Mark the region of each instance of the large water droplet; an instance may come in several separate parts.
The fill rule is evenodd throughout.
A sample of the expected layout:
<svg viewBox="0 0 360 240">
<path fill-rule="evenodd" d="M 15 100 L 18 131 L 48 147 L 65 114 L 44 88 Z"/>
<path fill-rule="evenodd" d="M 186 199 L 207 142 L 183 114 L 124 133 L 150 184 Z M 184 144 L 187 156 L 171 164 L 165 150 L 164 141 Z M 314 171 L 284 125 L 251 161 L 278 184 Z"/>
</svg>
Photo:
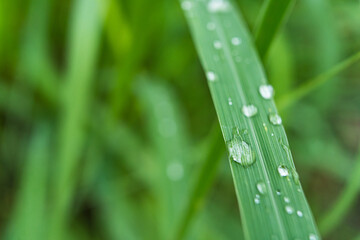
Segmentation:
<svg viewBox="0 0 360 240">
<path fill-rule="evenodd" d="M 227 145 L 230 157 L 232 160 L 237 162 L 241 164 L 242 166 L 247 167 L 251 165 L 255 162 L 255 154 L 254 152 L 248 144 L 244 141 L 243 141 L 239 131 L 236 127 L 233 132 L 233 137 L 229 142 L 228 140 Z"/>
<path fill-rule="evenodd" d="M 266 194 L 267 191 L 266 186 L 264 182 L 258 182 L 256 186 L 258 191 L 260 192 L 258 193 L 265 194 Z"/>
<path fill-rule="evenodd" d="M 230 7 L 229 2 L 228 2 L 224 0 L 210 0 L 207 6 L 209 12 L 224 12 L 228 11 Z"/>
<path fill-rule="evenodd" d="M 231 40 L 231 43 L 236 46 L 241 44 L 241 39 L 237 37 L 233 37 Z"/>
<path fill-rule="evenodd" d="M 292 207 L 288 205 L 284 207 L 286 208 L 285 209 L 288 214 L 293 214 L 294 210 L 293 207 Z"/>
<path fill-rule="evenodd" d="M 303 217 L 303 215 L 302 211 L 298 210 L 297 213 L 297 214 L 299 217 Z"/>
<path fill-rule="evenodd" d="M 216 49 L 221 49 L 222 47 L 222 43 L 218 40 L 216 40 L 216 42 L 215 40 L 213 44 Z"/>
<path fill-rule="evenodd" d="M 206 75 L 208 80 L 211 81 L 215 81 L 216 79 L 217 78 L 215 73 L 210 71 L 209 72 L 208 71 Z"/>
<path fill-rule="evenodd" d="M 183 1 L 181 4 L 182 9 L 186 11 L 191 9 L 193 5 L 192 6 L 192 2 L 188 1 Z"/>
<path fill-rule="evenodd" d="M 178 162 L 173 162 L 169 164 L 166 169 L 167 176 L 168 176 L 170 180 L 174 181 L 178 181 L 179 180 L 183 177 L 184 173 L 184 169 L 182 164 Z"/>
<path fill-rule="evenodd" d="M 283 165 L 279 165 L 281 166 L 278 166 L 278 172 L 281 177 L 285 177 L 289 176 L 289 171 L 287 167 Z"/>
<path fill-rule="evenodd" d="M 273 113 L 269 114 L 269 121 L 274 125 L 281 125 L 282 121 L 281 117 L 276 113 Z"/>
<path fill-rule="evenodd" d="M 265 99 L 271 99 L 274 95 L 274 90 L 272 86 L 270 85 L 261 85 L 259 88 L 260 95 Z"/>
<path fill-rule="evenodd" d="M 309 236 L 309 240 L 318 240 L 318 239 L 317 235 L 313 234 L 310 234 Z"/>
<path fill-rule="evenodd" d="M 254 105 L 250 104 L 252 105 L 245 105 L 242 107 L 242 111 L 245 116 L 247 117 L 251 117 L 257 114 L 258 110 L 257 109 Z"/>
</svg>

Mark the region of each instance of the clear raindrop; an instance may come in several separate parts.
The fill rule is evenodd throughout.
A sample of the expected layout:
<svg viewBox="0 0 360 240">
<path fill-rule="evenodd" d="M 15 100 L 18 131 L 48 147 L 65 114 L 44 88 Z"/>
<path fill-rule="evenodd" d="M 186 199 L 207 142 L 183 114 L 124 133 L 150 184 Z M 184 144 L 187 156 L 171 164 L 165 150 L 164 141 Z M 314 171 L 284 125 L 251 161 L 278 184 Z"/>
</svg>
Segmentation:
<svg viewBox="0 0 360 240">
<path fill-rule="evenodd" d="M 213 44 L 216 49 L 221 49 L 222 47 L 222 43 L 218 40 L 216 40 L 216 42 L 215 40 Z"/>
<path fill-rule="evenodd" d="M 310 234 L 309 236 L 309 240 L 318 240 L 318 239 L 317 235 L 313 234 Z"/>
<path fill-rule="evenodd" d="M 208 80 L 213 82 L 214 81 L 218 78 L 217 77 L 215 73 L 210 71 L 209 72 L 208 71 L 206 75 Z"/>
<path fill-rule="evenodd" d="M 210 0 L 207 6 L 209 12 L 214 12 L 212 13 L 219 12 L 227 12 L 229 10 L 230 6 L 229 2 L 225 0 Z"/>
<path fill-rule="evenodd" d="M 240 163 L 243 167 L 247 167 L 251 165 L 255 162 L 255 154 L 254 152 L 248 144 L 244 141 L 243 140 L 238 129 L 236 127 L 233 131 L 233 137 L 229 142 L 228 140 L 227 145 L 230 157 L 233 161 Z"/>
<path fill-rule="evenodd" d="M 192 6 L 192 2 L 185 0 L 187 1 L 183 1 L 181 4 L 182 9 L 186 11 L 190 10 L 191 9 L 193 5 Z"/>
<path fill-rule="evenodd" d="M 289 175 L 289 171 L 287 167 L 283 165 L 279 165 L 281 166 L 278 166 L 278 172 L 281 177 L 288 177 Z"/>
<path fill-rule="evenodd" d="M 232 99 L 229 97 L 228 99 L 228 103 L 230 106 L 233 105 Z"/>
<path fill-rule="evenodd" d="M 269 121 L 274 125 L 281 125 L 282 121 L 281 117 L 276 113 L 273 113 L 269 114 Z"/>
<path fill-rule="evenodd" d="M 264 182 L 258 182 L 256 186 L 256 187 L 260 194 L 266 194 L 267 192 L 266 186 Z"/>
<path fill-rule="evenodd" d="M 292 207 L 288 205 L 284 207 L 286 208 L 285 209 L 288 214 L 293 214 L 294 212 L 294 211 L 293 207 Z"/>
<path fill-rule="evenodd" d="M 242 111 L 245 116 L 247 117 L 251 117 L 257 114 L 258 110 L 257 109 L 254 105 L 250 104 L 252 105 L 245 105 L 242 107 Z"/>
<path fill-rule="evenodd" d="M 300 185 L 299 175 L 295 169 L 294 168 L 290 171 L 292 171 L 292 177 L 294 181 L 294 182 L 296 185 Z"/>
<path fill-rule="evenodd" d="M 241 39 L 237 37 L 233 37 L 231 40 L 231 43 L 236 46 L 241 44 Z"/>
<path fill-rule="evenodd" d="M 299 217 L 303 217 L 303 215 L 302 211 L 298 210 L 297 213 L 297 214 Z"/>
<path fill-rule="evenodd" d="M 274 94 L 274 90 L 272 86 L 270 85 L 261 85 L 259 88 L 260 95 L 265 99 L 269 99 L 273 98 Z"/>
</svg>

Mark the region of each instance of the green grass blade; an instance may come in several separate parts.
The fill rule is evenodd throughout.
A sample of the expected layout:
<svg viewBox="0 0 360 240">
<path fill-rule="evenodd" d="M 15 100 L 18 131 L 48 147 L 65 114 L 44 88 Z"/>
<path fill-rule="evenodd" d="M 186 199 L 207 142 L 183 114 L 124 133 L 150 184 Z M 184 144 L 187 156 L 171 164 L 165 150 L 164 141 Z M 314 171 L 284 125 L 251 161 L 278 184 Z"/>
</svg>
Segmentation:
<svg viewBox="0 0 360 240">
<path fill-rule="evenodd" d="M 336 65 L 329 70 L 312 79 L 307 81 L 301 86 L 297 88 L 291 92 L 281 97 L 276 101 L 279 111 L 282 111 L 288 107 L 295 103 L 308 94 L 331 79 L 335 76 L 354 64 L 360 60 L 360 52 L 357 53 Z"/>
<path fill-rule="evenodd" d="M 201 208 L 203 204 L 204 199 L 214 180 L 216 176 L 217 170 L 221 159 L 224 154 L 223 150 L 218 148 L 222 140 L 220 131 L 218 126 L 214 125 L 212 130 L 210 134 L 210 142 L 206 152 L 204 158 L 199 174 L 196 180 L 192 191 L 190 195 L 177 228 L 175 228 L 175 239 L 183 239 L 190 224 L 192 219 Z"/>
<path fill-rule="evenodd" d="M 285 34 L 280 34 L 274 42 L 271 51 L 269 51 L 268 56 L 266 62 L 266 67 L 268 74 L 268 78 L 270 82 L 273 86 L 276 91 L 276 94 L 280 96 L 284 94 L 289 92 L 292 88 L 295 82 L 295 63 L 294 54 L 291 48 L 288 38 Z"/>
<path fill-rule="evenodd" d="M 25 162 L 21 181 L 13 215 L 8 231 L 6 240 L 7 239 L 11 240 L 22 239 L 25 235 L 27 240 L 45 240 L 45 231 L 44 231 L 46 224 L 46 200 L 47 196 L 48 164 L 50 153 L 49 147 L 50 133 L 48 126 L 39 124 L 34 133 L 29 146 L 28 157 Z"/>
<path fill-rule="evenodd" d="M 66 220 L 68 216 L 68 209 L 71 203 L 71 199 L 76 182 L 75 173 L 78 167 L 84 140 L 84 123 L 87 112 L 87 107 L 90 97 L 96 57 L 100 39 L 103 4 L 97 0 L 76 0 L 74 5 L 73 14 L 73 18 L 71 22 L 68 56 L 68 67 L 63 90 L 62 107 L 59 131 L 57 164 L 55 170 L 53 193 L 52 215 L 49 239 L 63 239 L 65 231 Z"/>
<path fill-rule="evenodd" d="M 326 215 L 322 219 L 319 224 L 319 229 L 323 235 L 327 235 L 337 227 L 345 217 L 348 212 L 356 200 L 357 195 L 360 191 L 360 149 L 356 159 L 356 163 L 354 167 L 353 166 L 353 171 L 350 177 L 344 190 Z"/>
<path fill-rule="evenodd" d="M 49 17 L 49 11 L 51 2 L 44 0 L 33 0 L 30 4 L 29 11 L 26 22 L 25 32 L 21 50 L 21 57 L 19 65 L 19 71 L 20 75 L 25 81 L 27 85 L 36 90 L 47 99 L 53 102 L 57 99 L 57 75 L 54 63 L 50 57 L 49 42 L 47 37 L 48 33 Z"/>
<path fill-rule="evenodd" d="M 153 190 L 159 203 L 159 207 L 157 213 L 161 222 L 159 222 L 161 238 L 168 239 L 173 233 L 174 224 L 173 219 L 178 219 L 188 193 L 188 180 L 191 175 L 191 170 L 189 167 L 188 157 L 186 153 L 189 148 L 189 141 L 183 113 L 182 112 L 178 102 L 176 96 L 166 84 L 162 84 L 160 80 L 156 78 L 147 76 L 140 76 L 136 86 L 136 90 L 139 101 L 146 111 L 144 119 L 146 119 L 146 127 L 153 151 L 154 155 L 153 162 L 149 163 L 148 169 L 153 169 L 152 177 Z"/>
<path fill-rule="evenodd" d="M 289 148 L 287 138 L 284 129 L 281 125 L 274 125 L 269 120 L 269 114 L 276 114 L 277 110 L 273 100 L 264 100 L 259 93 L 259 87 L 267 82 L 264 72 L 243 22 L 234 9 L 231 2 L 222 0 L 196 1 L 181 1 L 182 7 L 186 14 L 198 52 L 209 81 L 209 85 L 225 141 L 236 150 L 230 150 L 234 158 L 241 158 L 242 164 L 230 160 L 230 164 L 240 209 L 245 239 L 266 239 L 273 237 L 280 239 L 287 239 L 296 238 L 307 239 L 311 236 L 319 238 L 316 226 L 313 217 L 301 188 Z M 246 117 L 242 112 L 242 107 L 251 104 L 257 107 L 257 113 L 252 117 Z M 287 169 L 285 176 L 280 176 L 278 167 Z"/>
<path fill-rule="evenodd" d="M 255 31 L 254 35 L 255 41 L 259 55 L 263 60 L 265 58 L 270 47 L 272 43 L 283 23 L 285 18 L 289 13 L 292 7 L 295 3 L 295 0 L 266 0 L 263 6 L 255 27 Z"/>
</svg>

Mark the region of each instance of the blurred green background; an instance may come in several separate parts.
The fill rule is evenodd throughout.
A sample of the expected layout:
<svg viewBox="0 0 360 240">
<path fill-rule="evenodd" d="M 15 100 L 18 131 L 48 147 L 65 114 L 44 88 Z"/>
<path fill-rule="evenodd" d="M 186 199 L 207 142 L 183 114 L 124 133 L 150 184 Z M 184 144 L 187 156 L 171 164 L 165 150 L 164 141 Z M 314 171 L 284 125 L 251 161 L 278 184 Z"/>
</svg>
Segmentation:
<svg viewBox="0 0 360 240">
<path fill-rule="evenodd" d="M 209 193 L 196 204 L 196 211 L 187 231 L 186 239 L 242 239 L 241 221 L 224 143 L 213 139 L 214 132 L 219 131 L 216 115 L 202 69 L 178 1 L 112 0 L 0 0 L 0 239 L 170 239 L 178 225 L 203 163 L 210 158 L 222 158 L 216 170 L 203 185 L 210 185 Z M 345 214 L 335 218 L 335 224 L 325 231 L 324 239 L 360 239 L 360 198 L 356 197 L 358 187 L 353 172 L 359 169 L 357 153 L 360 143 L 360 67 L 358 63 L 282 112 L 294 158 L 308 200 L 319 225 L 338 204 L 345 206 Z M 290 92 L 311 78 L 327 70 L 360 49 L 360 2 L 356 0 L 303 0 L 296 3 L 285 26 L 276 39 L 264 64 L 265 69 L 278 97 Z M 236 0 L 236 4 L 252 30 L 263 0 Z M 352 194 L 348 203 L 336 202 L 350 183 Z"/>
</svg>

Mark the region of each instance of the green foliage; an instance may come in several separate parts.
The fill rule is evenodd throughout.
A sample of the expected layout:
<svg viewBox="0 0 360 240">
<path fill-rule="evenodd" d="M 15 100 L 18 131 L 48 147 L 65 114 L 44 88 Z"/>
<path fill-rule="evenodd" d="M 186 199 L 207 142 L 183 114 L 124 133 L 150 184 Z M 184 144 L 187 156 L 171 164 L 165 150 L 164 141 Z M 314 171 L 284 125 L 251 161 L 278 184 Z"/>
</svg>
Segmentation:
<svg viewBox="0 0 360 240">
<path fill-rule="evenodd" d="M 0 200 L 0 239 L 72 239 L 77 240 L 130 239 L 187 239 L 206 240 L 292 238 L 309 239 L 311 233 L 317 234 L 312 215 L 317 219 L 321 236 L 325 239 L 359 239 L 357 198 L 359 189 L 358 126 L 360 115 L 359 79 L 360 73 L 358 69 L 360 28 L 357 1 L 301 1 L 213 0 L 211 9 L 207 5 L 211 0 L 172 1 L 78 0 L 58 1 L 36 0 L 5 0 L 0 3 L 0 186 L 2 196 Z M 273 125 L 268 117 L 277 110 L 272 99 L 262 99 L 258 87 L 267 82 L 265 75 L 275 90 L 275 103 L 282 116 L 282 125 Z M 245 117 L 241 109 L 245 103 L 257 106 L 257 115 Z M 290 170 L 288 177 L 280 177 L 278 167 L 286 174 L 282 164 Z M 245 25 L 253 29 L 253 36 L 247 32 Z M 246 108 L 248 116 L 255 108 Z M 272 115 L 272 123 L 280 120 Z M 302 188 L 298 185 L 299 174 Z M 240 10 L 245 20 L 239 17 Z M 208 74 L 204 74 L 201 63 Z"/>
<path fill-rule="evenodd" d="M 316 226 L 300 185 L 289 148 L 286 136 L 273 101 L 267 96 L 261 94 L 261 86 L 267 87 L 264 73 L 254 48 L 242 21 L 238 16 L 230 3 L 219 1 L 209 1 L 204 3 L 193 1 L 181 1 L 195 40 L 196 45 L 208 78 L 208 82 L 223 134 L 229 149 L 231 167 L 246 239 L 263 239 L 272 236 L 282 239 L 287 239 L 296 237 L 305 238 L 318 235 Z M 213 24 L 214 28 L 207 29 L 208 24 Z M 262 231 L 257 231 L 260 224 Z"/>
</svg>

